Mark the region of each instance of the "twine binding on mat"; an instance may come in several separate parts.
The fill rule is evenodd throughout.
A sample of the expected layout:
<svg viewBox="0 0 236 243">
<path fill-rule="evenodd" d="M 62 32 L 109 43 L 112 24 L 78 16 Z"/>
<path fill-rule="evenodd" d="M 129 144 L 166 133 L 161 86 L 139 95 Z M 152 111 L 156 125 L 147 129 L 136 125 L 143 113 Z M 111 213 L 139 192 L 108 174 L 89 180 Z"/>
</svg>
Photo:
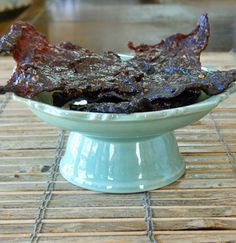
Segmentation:
<svg viewBox="0 0 236 243">
<path fill-rule="evenodd" d="M 236 160 L 230 149 L 229 145 L 226 143 L 225 142 L 224 138 L 217 124 L 217 123 L 212 115 L 212 113 L 209 113 L 209 115 L 211 119 L 212 120 L 218 136 L 220 141 L 222 144 L 227 155 L 229 161 L 232 167 L 232 169 L 236 175 Z"/>
<path fill-rule="evenodd" d="M 60 161 L 64 144 L 64 136 L 65 132 L 63 131 L 62 130 L 59 136 L 58 143 L 56 150 L 56 153 L 55 160 L 51 168 L 50 179 L 47 183 L 47 186 L 44 192 L 43 199 L 41 206 L 39 208 L 39 212 L 37 217 L 35 220 L 34 226 L 32 232 L 30 236 L 30 242 L 33 243 L 38 242 L 39 237 L 38 235 L 40 232 L 42 228 L 43 223 L 42 220 L 44 219 L 46 211 L 52 197 L 52 192 L 54 188 L 58 173 Z"/>
<path fill-rule="evenodd" d="M 143 200 L 144 202 L 144 211 L 145 215 L 146 231 L 146 235 L 149 242 L 153 243 L 157 243 L 157 241 L 155 239 L 154 229 L 154 225 L 152 217 L 152 212 L 150 198 L 150 193 L 145 191 Z"/>
</svg>

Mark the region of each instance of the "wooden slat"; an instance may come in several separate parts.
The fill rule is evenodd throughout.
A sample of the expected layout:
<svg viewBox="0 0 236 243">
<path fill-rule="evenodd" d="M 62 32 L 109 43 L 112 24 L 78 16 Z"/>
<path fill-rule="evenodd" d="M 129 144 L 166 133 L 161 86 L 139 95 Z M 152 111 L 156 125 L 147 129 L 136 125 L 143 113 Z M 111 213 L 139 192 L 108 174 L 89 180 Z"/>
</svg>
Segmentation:
<svg viewBox="0 0 236 243">
<path fill-rule="evenodd" d="M 65 242 L 72 243 L 76 242 L 81 243 L 87 242 L 92 243 L 124 243 L 128 242 L 133 243 L 141 243 L 146 242 L 145 233 L 146 232 L 140 231 L 130 233 L 126 233 L 119 234 L 119 232 L 107 232 L 103 234 L 103 232 L 95 233 L 88 235 L 84 233 L 47 233 L 40 233 L 40 242 Z M 158 242 L 165 243 L 187 243 L 191 242 L 195 243 L 204 242 L 234 242 L 236 239 L 236 230 L 226 230 L 222 231 L 216 230 L 202 230 L 200 231 L 160 231 L 157 238 Z M 0 234 L 0 239 L 4 242 L 8 242 L 12 243 L 21 241 L 23 243 L 28 242 L 29 235 L 25 234 L 15 234 L 15 238 L 11 235 L 5 234 Z"/>
</svg>

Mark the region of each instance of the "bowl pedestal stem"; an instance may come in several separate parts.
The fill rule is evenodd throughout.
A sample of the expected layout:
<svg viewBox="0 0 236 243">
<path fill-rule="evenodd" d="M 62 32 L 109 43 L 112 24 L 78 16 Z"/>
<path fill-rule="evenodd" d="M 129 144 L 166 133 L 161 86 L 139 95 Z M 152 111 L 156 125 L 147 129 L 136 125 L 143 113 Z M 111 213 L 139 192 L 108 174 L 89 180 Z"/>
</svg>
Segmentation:
<svg viewBox="0 0 236 243">
<path fill-rule="evenodd" d="M 172 132 L 163 134 L 156 137 L 142 138 L 113 139 L 91 137 L 75 132 L 71 132 L 69 136 L 65 153 L 60 163 L 60 172 L 64 178 L 73 184 L 81 187 L 97 191 L 113 193 L 128 193 L 145 191 L 162 187 L 173 182 L 183 175 L 185 168 L 185 163 L 180 155 L 176 140 Z"/>
</svg>

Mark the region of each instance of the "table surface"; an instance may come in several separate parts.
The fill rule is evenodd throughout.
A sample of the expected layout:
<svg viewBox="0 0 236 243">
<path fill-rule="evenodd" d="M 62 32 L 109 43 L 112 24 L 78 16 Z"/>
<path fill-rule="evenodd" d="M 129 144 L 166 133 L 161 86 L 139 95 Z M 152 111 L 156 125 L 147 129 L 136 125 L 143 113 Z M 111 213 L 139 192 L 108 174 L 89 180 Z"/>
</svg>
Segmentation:
<svg viewBox="0 0 236 243">
<path fill-rule="evenodd" d="M 209 242 L 236 241 L 236 164 L 235 160 L 236 152 L 236 95 L 233 95 L 200 121 L 176 131 L 176 136 L 180 150 L 187 164 L 186 172 L 184 176 L 174 183 L 161 189 L 139 194 L 106 194 L 89 191 L 74 186 L 65 181 L 58 172 L 58 166 L 67 136 L 57 129 L 43 122 L 36 117 L 24 106 L 12 100 L 9 95 L 2 95 L 0 99 L 0 242 L 29 242 L 30 236 L 42 242 L 152 242 L 152 236 L 146 237 L 146 231 L 153 231 L 153 235 L 158 242 Z M 208 53 L 201 58 L 204 65 L 227 69 L 235 66 L 235 57 L 227 53 Z M 3 84 L 12 72 L 13 62 L 9 57 L 1 58 L 0 59 L 0 82 Z"/>
<path fill-rule="evenodd" d="M 103 243 L 154 242 L 154 237 L 157 242 L 236 242 L 236 131 L 236 95 L 233 95 L 201 120 L 189 126 L 180 129 L 175 132 L 180 150 L 187 164 L 185 175 L 177 181 L 161 189 L 139 194 L 106 194 L 89 191 L 74 186 L 65 181 L 58 172 L 58 165 L 68 135 L 36 118 L 25 106 L 12 100 L 11 96 L 3 94 L 0 98 L 0 242 L 37 242 L 98 242 Z M 203 65 L 223 69 L 236 68 L 236 58 L 233 52 L 227 52 L 235 46 L 233 26 L 227 27 L 229 23 L 233 23 L 235 1 L 211 1 L 187 4 L 185 0 L 179 1 L 133 1 L 128 5 L 124 0 L 116 4 L 112 0 L 108 6 L 105 0 L 96 5 L 94 1 L 90 0 L 84 4 L 79 1 L 36 1 L 34 7 L 27 10 L 18 18 L 33 22 L 36 27 L 45 33 L 53 43 L 66 38 L 98 51 L 109 49 L 127 54 L 126 42 L 131 38 L 137 42 L 151 42 L 173 31 L 176 19 L 179 19 L 178 28 L 190 29 L 204 5 L 220 28 L 212 27 L 213 37 L 216 43 L 210 45 L 207 52 L 202 57 Z M 10 57 L 0 57 L 0 84 L 4 84 L 11 74 L 14 63 Z M 11 20 L 0 23 L 1 32 Z M 220 31 L 229 31 L 229 35 L 221 38 Z M 176 10 L 174 15 L 169 14 L 168 9 Z M 156 27 L 161 27 L 160 32 L 155 32 Z M 179 20 L 184 13 L 184 22 Z M 187 10 L 193 10 L 189 16 Z M 157 16 L 164 16 L 162 21 Z M 215 12 L 220 8 L 222 12 Z M 159 6 L 153 3 L 159 2 Z M 142 34 L 138 34 L 141 28 Z"/>
</svg>

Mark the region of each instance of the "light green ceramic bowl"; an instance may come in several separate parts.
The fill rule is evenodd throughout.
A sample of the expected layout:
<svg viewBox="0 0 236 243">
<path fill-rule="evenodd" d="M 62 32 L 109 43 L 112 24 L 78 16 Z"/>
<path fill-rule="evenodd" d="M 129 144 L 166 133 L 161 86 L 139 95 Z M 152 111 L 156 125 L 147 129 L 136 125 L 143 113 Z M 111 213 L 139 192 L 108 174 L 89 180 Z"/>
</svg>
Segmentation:
<svg viewBox="0 0 236 243">
<path fill-rule="evenodd" d="M 81 187 L 97 191 L 116 193 L 123 193 L 140 192 L 162 187 L 173 182 L 183 175 L 185 168 L 185 163 L 179 152 L 176 140 L 173 134 L 174 130 L 192 123 L 202 118 L 232 93 L 236 91 L 236 85 L 232 84 L 224 93 L 203 100 L 192 105 L 171 109 L 159 111 L 128 114 L 113 114 L 86 112 L 80 112 L 58 108 L 41 102 L 14 96 L 15 99 L 27 105 L 38 117 L 52 125 L 63 129 L 71 131 L 69 136 L 65 153 L 60 163 L 60 171 L 64 178 L 73 184 Z"/>
</svg>

